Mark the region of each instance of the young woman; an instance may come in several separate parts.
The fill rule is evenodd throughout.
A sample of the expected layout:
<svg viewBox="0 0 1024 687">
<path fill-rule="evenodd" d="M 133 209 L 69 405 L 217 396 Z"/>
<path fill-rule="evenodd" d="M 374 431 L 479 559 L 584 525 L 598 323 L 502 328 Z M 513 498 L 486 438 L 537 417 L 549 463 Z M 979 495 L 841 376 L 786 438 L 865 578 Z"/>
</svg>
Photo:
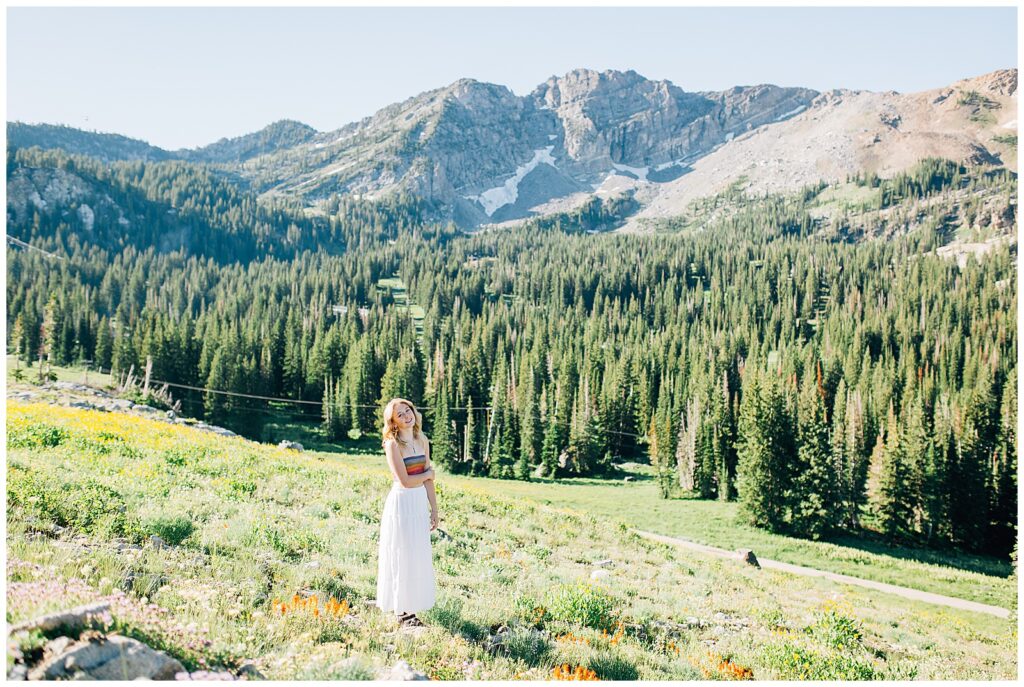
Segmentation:
<svg viewBox="0 0 1024 687">
<path fill-rule="evenodd" d="M 434 485 L 434 472 L 429 459 L 429 443 L 421 428 L 422 418 L 412 403 L 403 398 L 394 398 L 386 405 L 383 415 L 382 442 L 393 479 L 392 487 L 385 501 L 380 531 L 376 605 L 383 611 L 396 613 L 402 625 L 424 625 L 414 614 L 432 607 L 435 602 L 435 582 L 429 533 L 440 524 Z"/>
</svg>

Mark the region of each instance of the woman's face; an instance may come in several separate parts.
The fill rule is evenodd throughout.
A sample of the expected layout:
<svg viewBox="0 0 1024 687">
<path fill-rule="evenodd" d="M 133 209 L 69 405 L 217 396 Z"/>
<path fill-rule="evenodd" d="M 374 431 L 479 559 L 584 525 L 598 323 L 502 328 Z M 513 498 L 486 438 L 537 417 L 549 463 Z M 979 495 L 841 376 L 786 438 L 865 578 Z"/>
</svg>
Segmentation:
<svg viewBox="0 0 1024 687">
<path fill-rule="evenodd" d="M 411 408 L 404 404 L 396 407 L 396 417 L 400 427 L 408 428 L 413 426 L 415 421 L 415 415 Z"/>
</svg>

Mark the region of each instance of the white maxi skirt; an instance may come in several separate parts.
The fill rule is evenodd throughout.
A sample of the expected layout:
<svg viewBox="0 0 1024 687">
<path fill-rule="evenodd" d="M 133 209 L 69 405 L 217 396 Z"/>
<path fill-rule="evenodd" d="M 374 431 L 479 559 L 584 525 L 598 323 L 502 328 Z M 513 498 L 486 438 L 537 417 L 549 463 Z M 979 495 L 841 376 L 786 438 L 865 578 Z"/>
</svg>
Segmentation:
<svg viewBox="0 0 1024 687">
<path fill-rule="evenodd" d="M 434 605 L 436 592 L 430 536 L 429 505 L 424 486 L 407 488 L 396 482 L 387 496 L 382 515 L 379 548 L 376 606 L 386 612 L 415 612 L 429 609 Z"/>
</svg>

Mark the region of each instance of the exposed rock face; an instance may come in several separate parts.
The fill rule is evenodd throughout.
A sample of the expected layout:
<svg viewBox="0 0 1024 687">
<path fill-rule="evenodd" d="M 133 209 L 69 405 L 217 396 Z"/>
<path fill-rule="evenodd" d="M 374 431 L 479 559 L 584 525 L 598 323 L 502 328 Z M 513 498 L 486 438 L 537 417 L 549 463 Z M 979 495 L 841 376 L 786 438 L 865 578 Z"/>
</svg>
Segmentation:
<svg viewBox="0 0 1024 687">
<path fill-rule="evenodd" d="M 551 199 L 596 189 L 608 175 L 619 174 L 644 181 L 667 181 L 684 172 L 683 161 L 701 155 L 751 127 L 778 120 L 808 107 L 817 91 L 770 86 L 738 87 L 722 93 L 688 93 L 666 81 L 651 81 L 634 72 L 576 70 L 561 78 L 553 77 L 525 97 L 518 97 L 505 87 L 465 79 L 388 108 L 359 123 L 319 137 L 314 144 L 336 153 L 329 171 L 315 170 L 299 181 L 283 180 L 282 188 L 316 198 L 339 190 L 373 197 L 380 192 L 398 188 L 449 206 L 455 221 L 466 226 L 528 216 L 532 208 Z"/>
<path fill-rule="evenodd" d="M 552 77 L 523 97 L 503 86 L 464 79 L 384 108 L 371 116 L 330 132 L 317 132 L 303 123 L 285 120 L 249 135 L 223 140 L 196 150 L 164 151 L 143 142 L 63 128 L 8 124 L 9 139 L 20 146 L 62 147 L 107 159 L 177 159 L 213 163 L 255 192 L 298 196 L 313 206 L 338 193 L 366 200 L 403 191 L 431 201 L 439 216 L 466 227 L 512 221 L 538 213 L 570 210 L 595 197 L 609 198 L 629 191 L 643 208 L 629 221 L 639 227 L 647 219 L 678 215 L 690 200 L 719 192 L 744 176 L 748 193 L 785 191 L 867 170 L 887 177 L 929 156 L 1016 167 L 1016 69 L 1001 70 L 925 92 L 907 94 L 836 89 L 824 92 L 765 84 L 735 87 L 719 92 L 687 92 L 670 82 L 649 80 L 634 72 L 579 70 Z M 8 215 L 22 223 L 26 214 L 77 203 L 83 224 L 128 229 L 138 220 L 109 205 L 73 174 L 50 172 L 26 174 L 18 170 L 8 183 Z M 175 223 L 168 219 L 167 234 L 174 238 Z"/>
<path fill-rule="evenodd" d="M 531 94 L 539 107 L 552 109 L 557 115 L 564 137 L 563 144 L 566 155 L 577 163 L 577 172 L 602 175 L 616 164 L 637 169 L 653 166 L 675 165 L 706 152 L 734 135 L 806 108 L 817 92 L 806 89 L 792 89 L 773 86 L 737 87 L 721 93 L 688 93 L 667 81 L 649 81 L 635 72 L 576 70 L 561 78 L 551 78 Z M 632 174 L 646 176 L 650 171 Z"/>
</svg>

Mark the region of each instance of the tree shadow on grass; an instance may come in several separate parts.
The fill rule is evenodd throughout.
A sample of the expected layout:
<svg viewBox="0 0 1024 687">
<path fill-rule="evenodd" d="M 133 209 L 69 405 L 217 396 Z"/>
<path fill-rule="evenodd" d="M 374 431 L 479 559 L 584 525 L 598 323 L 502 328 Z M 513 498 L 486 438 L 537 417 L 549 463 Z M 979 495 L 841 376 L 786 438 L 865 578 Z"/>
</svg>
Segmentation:
<svg viewBox="0 0 1024 687">
<path fill-rule="evenodd" d="M 932 549 L 908 545 L 902 546 L 889 543 L 869 531 L 861 531 L 856 534 L 833 537 L 827 540 L 829 543 L 889 557 L 929 564 L 947 566 L 958 569 L 1001 578 L 1008 578 L 1012 573 L 1012 565 L 1009 560 L 987 555 L 970 553 L 957 549 Z"/>
</svg>

